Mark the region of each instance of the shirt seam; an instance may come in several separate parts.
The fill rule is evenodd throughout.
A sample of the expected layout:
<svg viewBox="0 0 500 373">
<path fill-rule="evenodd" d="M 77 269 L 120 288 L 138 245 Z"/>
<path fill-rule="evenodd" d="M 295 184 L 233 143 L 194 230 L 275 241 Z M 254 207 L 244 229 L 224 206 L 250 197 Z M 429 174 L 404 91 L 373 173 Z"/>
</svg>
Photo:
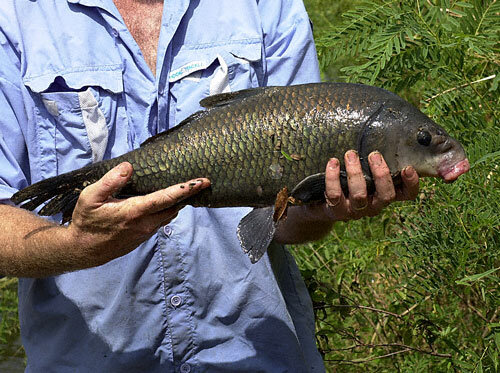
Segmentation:
<svg viewBox="0 0 500 373">
<path fill-rule="evenodd" d="M 188 44 L 184 44 L 182 48 L 188 50 L 207 49 L 212 47 L 216 47 L 228 45 L 236 45 L 238 44 L 245 45 L 261 43 L 263 39 L 259 38 L 248 38 L 246 39 L 231 40 L 224 42 L 208 43 Z"/>
<path fill-rule="evenodd" d="M 71 69 L 62 70 L 58 71 L 52 70 L 51 72 L 32 76 L 24 78 L 23 81 L 26 83 L 32 82 L 35 78 L 36 79 L 49 76 L 55 73 L 62 74 L 74 73 L 92 71 L 118 71 L 122 68 L 122 64 L 109 64 L 105 65 L 95 65 L 83 66 Z"/>
</svg>

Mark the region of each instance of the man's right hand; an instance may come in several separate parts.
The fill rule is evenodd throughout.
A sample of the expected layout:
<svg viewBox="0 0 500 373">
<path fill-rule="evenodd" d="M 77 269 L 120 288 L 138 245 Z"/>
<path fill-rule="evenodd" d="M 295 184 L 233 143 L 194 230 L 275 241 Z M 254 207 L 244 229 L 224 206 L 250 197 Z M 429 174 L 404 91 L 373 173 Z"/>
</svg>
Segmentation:
<svg viewBox="0 0 500 373">
<path fill-rule="evenodd" d="M 0 247 L 0 275 L 23 277 L 45 277 L 71 271 L 97 266 L 128 253 L 150 237 L 159 227 L 168 223 L 175 217 L 182 206 L 181 201 L 197 193 L 210 185 L 209 180 L 204 178 L 196 179 L 145 195 L 121 200 L 112 196 L 125 185 L 132 175 L 133 170 L 130 163 L 122 163 L 110 171 L 99 180 L 82 191 L 72 216 L 72 223 L 67 227 L 58 225 L 21 208 L 0 204 L 0 236 L 2 240 Z"/>
<path fill-rule="evenodd" d="M 183 200 L 197 193 L 210 185 L 210 181 L 205 178 L 194 179 L 184 183 L 171 186 L 150 194 L 122 199 L 116 199 L 112 196 L 123 187 L 131 177 L 133 170 L 131 163 L 124 162 L 114 168 L 104 175 L 100 180 L 84 189 L 81 193 L 72 216 L 72 221 L 67 230 L 69 240 L 80 244 L 83 250 L 88 250 L 90 259 L 103 263 L 127 253 L 147 239 L 161 226 L 167 224 L 176 217 L 178 212 L 183 206 L 178 204 Z"/>
</svg>

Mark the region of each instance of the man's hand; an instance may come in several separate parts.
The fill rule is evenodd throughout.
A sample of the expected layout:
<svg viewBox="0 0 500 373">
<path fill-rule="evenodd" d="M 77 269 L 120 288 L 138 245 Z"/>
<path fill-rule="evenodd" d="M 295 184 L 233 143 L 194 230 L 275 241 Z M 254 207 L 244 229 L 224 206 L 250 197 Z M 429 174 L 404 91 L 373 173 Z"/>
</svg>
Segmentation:
<svg viewBox="0 0 500 373">
<path fill-rule="evenodd" d="M 356 152 L 351 150 L 346 153 L 344 157 L 348 178 L 349 198 L 344 197 L 340 184 L 340 168 L 339 161 L 334 158 L 329 161 L 326 170 L 326 186 L 325 195 L 327 204 L 323 208 L 326 219 L 348 221 L 346 220 L 358 219 L 365 216 L 374 216 L 379 214 L 383 208 L 396 200 L 409 200 L 417 198 L 419 187 L 419 178 L 412 166 L 406 167 L 402 172 L 402 187 L 397 190 L 394 186 L 390 171 L 381 154 L 377 152 L 373 152 L 369 155 L 368 160 L 375 184 L 376 190 L 373 196 L 368 196 L 366 184 L 361 168 L 360 160 Z"/>
<path fill-rule="evenodd" d="M 171 221 L 182 206 L 181 201 L 197 193 L 210 185 L 209 180 L 202 178 L 175 185 L 148 195 L 119 200 L 112 196 L 125 185 L 132 175 L 132 167 L 130 163 L 123 163 L 110 171 L 99 180 L 82 191 L 72 216 L 72 223 L 67 227 L 58 225 L 20 208 L 0 204 L 0 234 L 2 241 L 0 248 L 0 274 L 21 277 L 43 277 L 100 265 L 120 256 L 125 255 L 151 236 L 159 227 Z"/>
<path fill-rule="evenodd" d="M 419 178 L 413 167 L 409 166 L 404 169 L 401 174 L 403 182 L 401 188 L 395 188 L 389 169 L 381 154 L 377 152 L 371 153 L 368 158 L 370 168 L 373 175 L 376 191 L 373 196 L 368 196 L 366 183 L 363 175 L 359 157 L 355 151 L 349 150 L 344 157 L 348 181 L 349 197 L 345 196 L 341 188 L 340 177 L 340 164 L 338 160 L 333 158 L 328 162 L 325 173 L 325 193 L 326 203 L 303 206 L 294 206 L 289 208 L 287 219 L 281 223 L 275 236 L 276 241 L 282 243 L 302 243 L 308 241 L 320 239 L 331 229 L 333 222 L 359 219 L 365 216 L 374 216 L 380 213 L 384 207 L 396 200 L 411 200 L 417 198 L 419 187 Z"/>
<path fill-rule="evenodd" d="M 148 238 L 161 226 L 167 224 L 176 217 L 178 212 L 182 207 L 179 202 L 197 193 L 210 185 L 209 180 L 204 178 L 192 180 L 182 184 L 178 184 L 147 195 L 121 199 L 114 198 L 113 194 L 117 192 L 125 185 L 132 175 L 132 167 L 130 163 L 122 163 L 110 171 L 97 182 L 84 189 L 79 198 L 72 216 L 72 221 L 67 230 L 69 239 L 78 244 L 92 256 L 91 260 L 96 260 L 103 263 L 112 259 L 126 254 Z"/>
</svg>

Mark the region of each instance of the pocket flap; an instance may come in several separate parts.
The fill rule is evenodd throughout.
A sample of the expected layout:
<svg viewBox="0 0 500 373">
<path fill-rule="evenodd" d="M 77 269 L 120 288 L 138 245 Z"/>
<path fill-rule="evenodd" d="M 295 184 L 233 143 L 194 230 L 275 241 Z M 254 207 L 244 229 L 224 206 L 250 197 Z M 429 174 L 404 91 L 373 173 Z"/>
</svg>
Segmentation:
<svg viewBox="0 0 500 373">
<path fill-rule="evenodd" d="M 196 46 L 190 45 L 182 47 L 173 59 L 171 70 L 169 76 L 169 82 L 175 82 L 195 72 L 206 69 L 209 66 L 218 58 L 223 58 L 225 62 L 228 66 L 244 62 L 251 62 L 260 60 L 262 51 L 261 42 L 259 39 L 244 40 L 240 43 L 231 42 L 233 43 L 205 46 Z"/>
<path fill-rule="evenodd" d="M 62 71 L 52 72 L 42 75 L 34 77 L 24 77 L 24 84 L 36 93 L 40 93 L 46 91 L 50 86 L 59 77 L 63 79 L 65 83 L 70 89 L 79 90 L 88 86 L 97 86 L 113 93 L 119 93 L 123 92 L 123 88 L 122 67 L 120 63 L 115 65 L 95 66 L 73 69 L 70 71 Z"/>
</svg>

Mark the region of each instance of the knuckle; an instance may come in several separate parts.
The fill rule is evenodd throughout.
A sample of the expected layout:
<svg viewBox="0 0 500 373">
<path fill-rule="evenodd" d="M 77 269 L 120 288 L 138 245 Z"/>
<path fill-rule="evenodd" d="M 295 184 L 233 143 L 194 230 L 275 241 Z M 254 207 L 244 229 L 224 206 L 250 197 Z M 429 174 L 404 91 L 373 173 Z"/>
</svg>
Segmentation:
<svg viewBox="0 0 500 373">
<path fill-rule="evenodd" d="M 385 165 L 379 165 L 381 166 L 377 166 L 372 169 L 372 172 L 375 178 L 379 178 L 390 177 L 390 172 L 389 168 Z"/>
<path fill-rule="evenodd" d="M 341 190 L 340 190 L 334 189 L 336 190 L 329 190 L 326 194 L 326 198 L 331 201 L 337 201 L 341 199 L 342 194 Z"/>
<path fill-rule="evenodd" d="M 125 218 L 129 220 L 135 220 L 140 219 L 144 214 L 145 206 L 143 203 L 142 205 L 138 203 L 134 200 L 135 201 L 128 201 L 130 202 L 124 213 Z"/>
<path fill-rule="evenodd" d="M 80 194 L 78 199 L 77 201 L 77 205 L 79 209 L 85 209 L 89 207 L 90 206 L 91 192 L 86 187 Z"/>
<path fill-rule="evenodd" d="M 79 197 L 78 201 L 84 201 L 88 198 L 91 193 L 91 189 L 90 191 L 89 187 L 87 187 L 83 189 L 80 194 Z"/>
<path fill-rule="evenodd" d="M 106 190 L 113 189 L 115 186 L 114 182 L 113 184 L 113 179 L 107 175 L 105 175 L 100 181 L 99 185 L 100 189 L 104 189 Z"/>
<path fill-rule="evenodd" d="M 391 191 L 381 196 L 381 200 L 384 204 L 388 204 L 394 201 L 396 197 L 396 194 L 394 190 Z"/>
<path fill-rule="evenodd" d="M 163 196 L 163 198 L 164 204 L 168 205 L 172 205 L 177 203 L 180 198 L 180 197 L 170 191 L 166 190 Z"/>
<path fill-rule="evenodd" d="M 356 167 L 348 170 L 348 178 L 352 179 L 356 178 L 362 178 L 363 176 L 363 174 L 361 168 Z"/>
<path fill-rule="evenodd" d="M 351 197 L 355 202 L 360 203 L 360 202 L 363 203 L 367 200 L 367 193 L 365 192 L 360 191 L 358 192 L 353 193 Z"/>
</svg>

